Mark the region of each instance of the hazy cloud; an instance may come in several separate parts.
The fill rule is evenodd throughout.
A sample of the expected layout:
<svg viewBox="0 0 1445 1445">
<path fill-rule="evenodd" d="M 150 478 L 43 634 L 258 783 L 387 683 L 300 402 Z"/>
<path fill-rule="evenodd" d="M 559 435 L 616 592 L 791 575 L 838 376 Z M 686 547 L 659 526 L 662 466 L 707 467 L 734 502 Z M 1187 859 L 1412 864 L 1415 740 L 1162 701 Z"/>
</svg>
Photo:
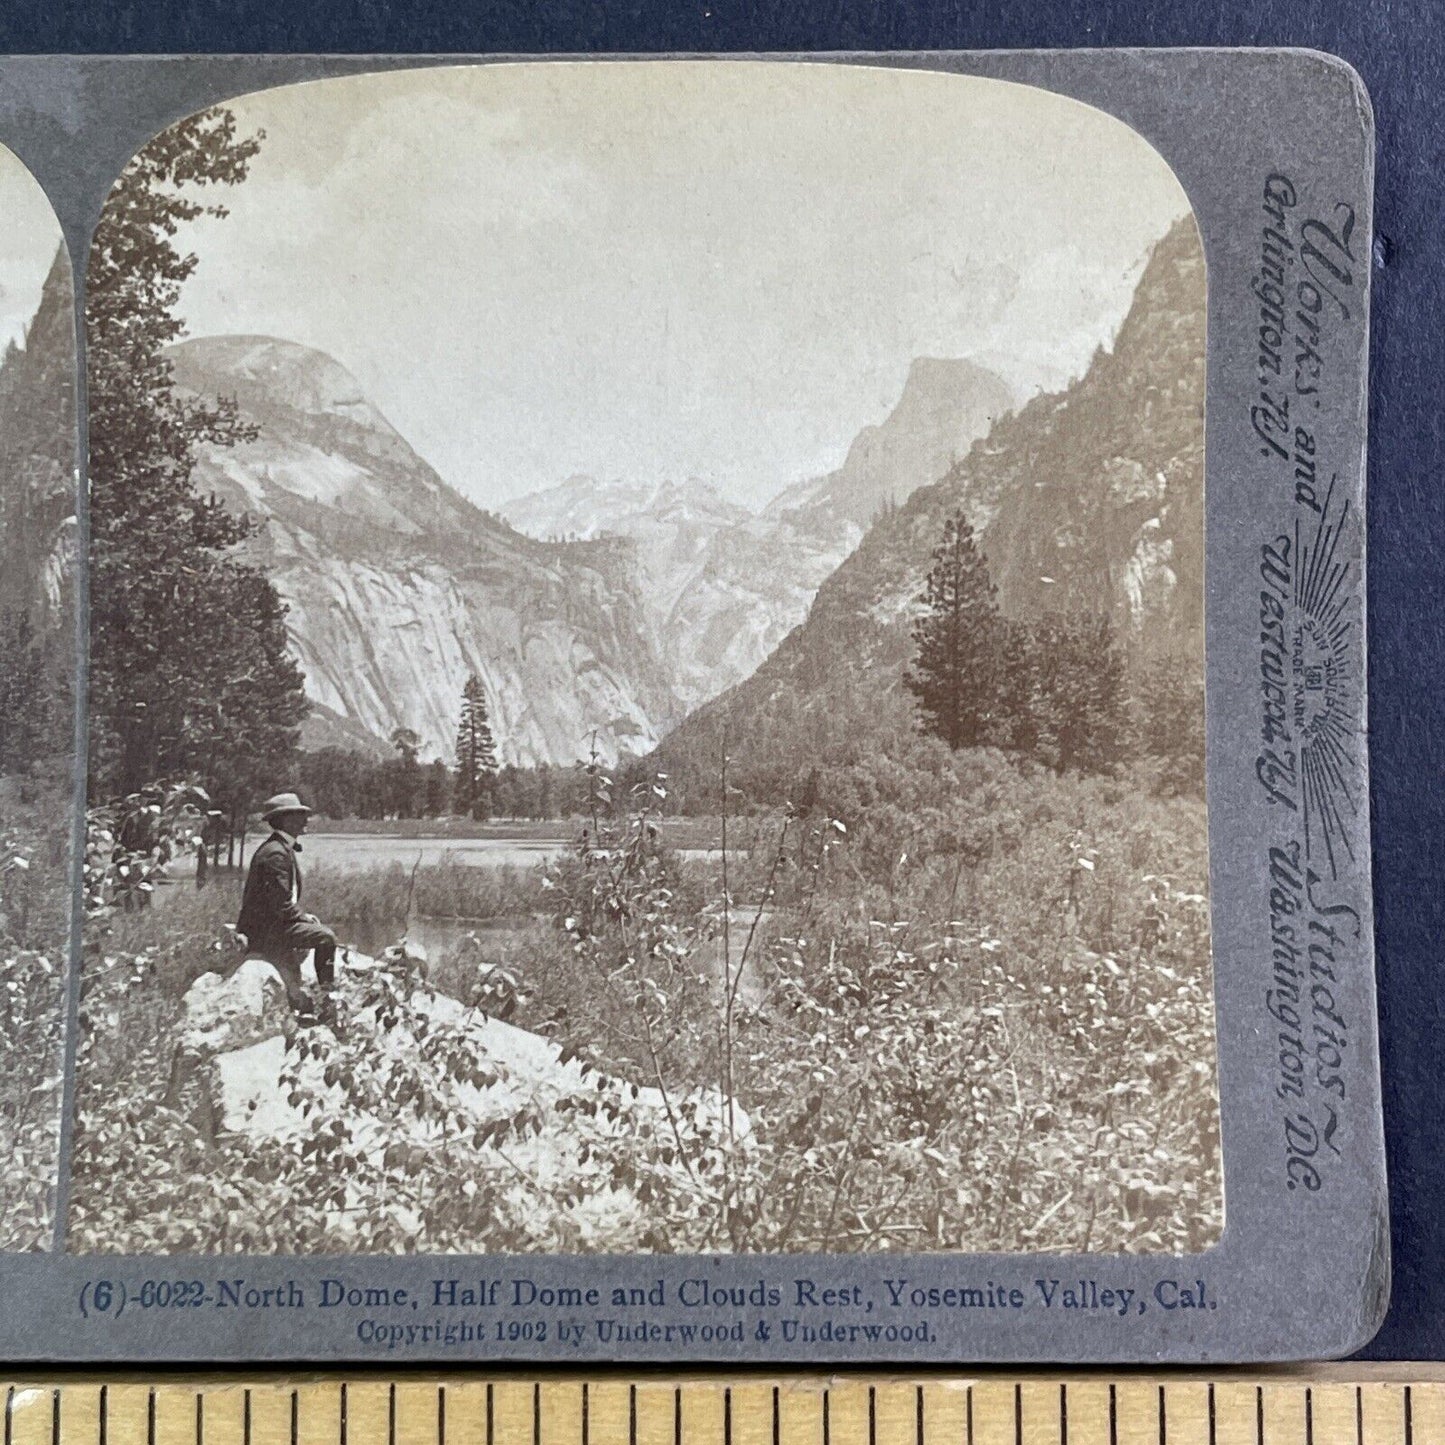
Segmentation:
<svg viewBox="0 0 1445 1445">
<path fill-rule="evenodd" d="M 1146 250 L 1188 205 L 1170 170 L 1137 135 L 1104 114 L 1043 91 L 988 80 L 862 67 L 709 61 L 454 67 L 312 83 L 248 97 L 233 105 L 243 126 L 267 131 L 249 180 L 227 199 L 229 219 L 197 223 L 187 238 L 203 259 L 183 301 L 193 335 L 258 331 L 325 349 L 355 373 L 369 395 L 449 481 L 485 506 L 581 472 L 649 481 L 698 475 L 749 504 L 838 463 L 857 430 L 889 410 L 916 355 L 980 356 L 1024 393 L 1075 375 L 1118 325 Z"/>
</svg>

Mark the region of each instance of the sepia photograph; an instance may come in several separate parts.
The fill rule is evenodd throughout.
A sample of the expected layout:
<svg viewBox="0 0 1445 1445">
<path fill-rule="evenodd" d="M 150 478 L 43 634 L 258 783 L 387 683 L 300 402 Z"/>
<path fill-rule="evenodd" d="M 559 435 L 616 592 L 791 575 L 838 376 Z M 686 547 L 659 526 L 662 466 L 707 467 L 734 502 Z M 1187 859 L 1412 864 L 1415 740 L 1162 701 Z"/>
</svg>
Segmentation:
<svg viewBox="0 0 1445 1445">
<path fill-rule="evenodd" d="M 62 1099 L 67 960 L 71 912 L 69 877 L 75 800 L 76 554 L 76 358 L 72 280 L 58 220 L 39 184 L 14 154 L 0 146 L 0 449 L 0 1162 L 0 1251 L 50 1249 L 54 1231 Z"/>
<path fill-rule="evenodd" d="M 1224 1229 L 1205 791 L 1204 548 L 1205 261 L 1189 199 L 1161 155 L 1123 121 L 1046 89 L 968 76 L 858 65 L 670 60 L 456 65 L 322 80 L 251 93 L 178 121 L 137 153 L 109 195 L 91 244 L 85 301 L 89 413 L 88 799 L 67 1249 L 80 1253 L 289 1254 L 1197 1253 Z M 5 655 L 2 727 L 4 966 L 29 1019 L 0 1037 L 29 1073 L 0 1072 L 0 1145 L 18 1139 L 38 1170 L 23 1200 L 0 1194 L 0 1241 L 47 1238 L 70 804 L 70 283 L 53 226 L 35 257 L 0 241 Z"/>
</svg>

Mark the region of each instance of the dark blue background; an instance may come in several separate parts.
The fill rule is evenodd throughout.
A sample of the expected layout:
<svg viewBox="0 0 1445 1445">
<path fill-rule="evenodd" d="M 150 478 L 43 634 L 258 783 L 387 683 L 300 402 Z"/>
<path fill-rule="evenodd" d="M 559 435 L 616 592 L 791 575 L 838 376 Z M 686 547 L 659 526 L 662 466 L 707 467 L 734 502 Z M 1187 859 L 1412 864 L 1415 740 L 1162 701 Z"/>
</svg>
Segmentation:
<svg viewBox="0 0 1445 1445">
<path fill-rule="evenodd" d="M 1316 47 L 1343 56 L 1360 71 L 1373 99 L 1378 129 L 1377 242 L 1372 337 L 1369 488 L 1370 711 L 1379 984 L 1394 1244 L 1394 1296 L 1387 1323 L 1368 1353 L 1377 1358 L 1445 1358 L 1445 1126 L 1438 938 L 1445 923 L 1445 684 L 1445 500 L 1442 496 L 1442 388 L 1445 384 L 1445 320 L 1439 230 L 1445 215 L 1439 169 L 1445 161 L 1445 11 L 1432 0 L 1245 0 L 1215 5 L 1073 0 L 879 0 L 850 4 L 834 0 L 676 0 L 672 3 L 583 3 L 579 0 L 426 0 L 410 4 L 324 0 L 142 0 L 69 6 L 49 0 L 9 0 L 0 10 L 0 52 L 461 52 L 1008 48 L 1012 47 L 1290 45 Z"/>
</svg>

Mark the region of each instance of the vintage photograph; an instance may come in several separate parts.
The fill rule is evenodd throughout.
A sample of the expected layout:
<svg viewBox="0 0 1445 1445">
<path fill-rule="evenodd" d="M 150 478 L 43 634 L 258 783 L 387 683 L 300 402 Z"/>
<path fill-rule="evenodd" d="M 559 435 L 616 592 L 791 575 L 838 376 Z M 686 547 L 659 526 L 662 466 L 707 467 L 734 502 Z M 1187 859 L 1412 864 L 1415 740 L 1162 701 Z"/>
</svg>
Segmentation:
<svg viewBox="0 0 1445 1445">
<path fill-rule="evenodd" d="M 317 81 L 251 94 L 175 123 L 132 160 L 95 231 L 86 286 L 90 457 L 89 756 L 83 959 L 67 1247 L 77 1252 L 290 1253 L 1197 1252 L 1223 1230 L 1204 779 L 1204 255 L 1187 197 L 1158 152 L 1120 120 L 1044 89 L 971 77 L 848 65 L 672 60 L 449 66 Z M 30 588 L 23 644 L 41 671 L 67 508 L 58 506 Z M 22 336 L 0 370 L 0 450 L 12 454 L 14 377 L 42 374 Z"/>
<path fill-rule="evenodd" d="M 76 547 L 76 460 L 74 294 L 60 225 L 41 187 L 12 152 L 0 146 L 0 435 L 0 1162 L 0 1251 L 49 1249 L 54 1232 L 62 1093 L 67 953 L 71 914 L 69 876 L 76 787 L 74 720 L 77 647 L 73 584 Z"/>
</svg>

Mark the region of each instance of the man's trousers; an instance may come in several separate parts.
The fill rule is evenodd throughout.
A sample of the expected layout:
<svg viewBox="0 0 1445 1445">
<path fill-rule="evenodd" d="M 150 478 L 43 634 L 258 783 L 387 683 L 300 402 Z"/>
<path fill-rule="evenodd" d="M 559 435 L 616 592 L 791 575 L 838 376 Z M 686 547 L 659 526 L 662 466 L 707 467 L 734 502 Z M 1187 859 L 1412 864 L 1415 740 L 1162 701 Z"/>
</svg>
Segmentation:
<svg viewBox="0 0 1445 1445">
<path fill-rule="evenodd" d="M 292 925 L 267 948 L 256 950 L 256 954 L 272 964 L 282 979 L 292 1012 L 298 1014 L 311 1011 L 304 989 L 301 970 L 308 953 L 313 953 L 318 984 L 325 989 L 335 981 L 334 961 L 337 948 L 336 936 L 332 930 L 312 918 Z"/>
</svg>

